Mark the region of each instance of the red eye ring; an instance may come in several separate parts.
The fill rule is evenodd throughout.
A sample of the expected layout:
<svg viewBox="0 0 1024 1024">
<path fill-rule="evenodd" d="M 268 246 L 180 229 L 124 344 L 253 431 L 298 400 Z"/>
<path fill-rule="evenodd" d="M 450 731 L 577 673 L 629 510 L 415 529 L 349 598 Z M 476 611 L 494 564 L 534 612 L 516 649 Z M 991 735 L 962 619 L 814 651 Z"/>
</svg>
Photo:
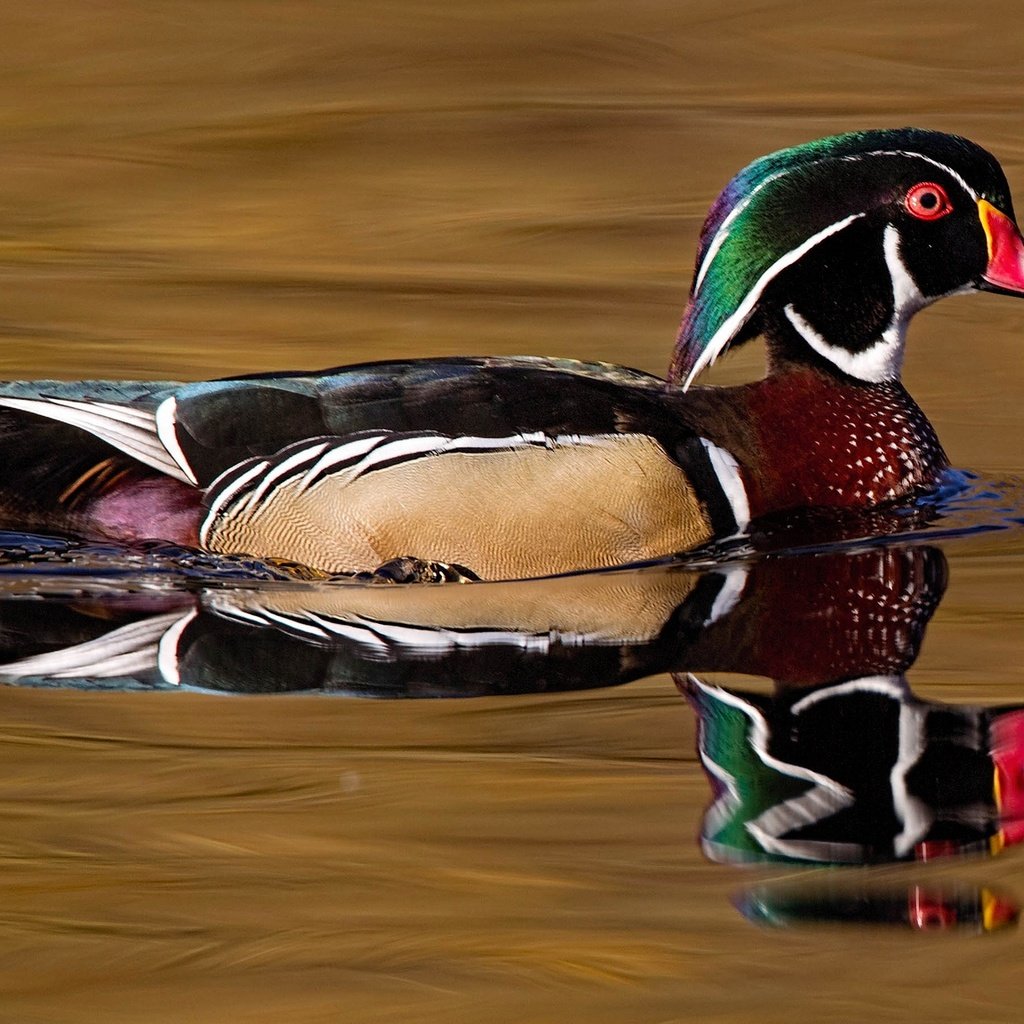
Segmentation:
<svg viewBox="0 0 1024 1024">
<path fill-rule="evenodd" d="M 910 188 L 905 197 L 904 204 L 907 211 L 916 218 L 927 221 L 936 220 L 952 212 L 953 208 L 946 191 L 941 185 L 933 182 L 921 182 Z"/>
</svg>

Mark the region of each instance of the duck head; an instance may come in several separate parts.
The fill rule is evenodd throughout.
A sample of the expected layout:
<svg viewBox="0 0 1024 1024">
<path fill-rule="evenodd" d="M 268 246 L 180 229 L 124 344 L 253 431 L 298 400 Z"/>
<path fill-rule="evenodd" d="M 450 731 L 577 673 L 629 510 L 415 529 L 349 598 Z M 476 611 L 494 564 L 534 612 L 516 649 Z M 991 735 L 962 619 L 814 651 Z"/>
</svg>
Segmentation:
<svg viewBox="0 0 1024 1024">
<path fill-rule="evenodd" d="M 768 343 L 770 372 L 789 363 L 810 363 L 867 383 L 900 379 L 906 327 L 915 312 L 944 296 L 977 289 L 1024 295 L 1024 241 L 1015 223 L 1007 181 L 995 157 L 967 139 L 919 129 L 861 131 L 823 139 L 761 157 L 738 174 L 714 203 L 702 230 L 693 281 L 670 372 L 670 380 L 685 387 L 730 346 L 764 334 Z"/>
</svg>

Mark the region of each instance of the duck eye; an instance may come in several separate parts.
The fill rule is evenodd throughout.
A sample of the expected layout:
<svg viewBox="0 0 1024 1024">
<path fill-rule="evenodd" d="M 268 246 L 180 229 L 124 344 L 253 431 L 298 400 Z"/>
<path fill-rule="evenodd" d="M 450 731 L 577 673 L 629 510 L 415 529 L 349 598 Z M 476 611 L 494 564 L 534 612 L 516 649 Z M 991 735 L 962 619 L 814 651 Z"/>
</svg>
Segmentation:
<svg viewBox="0 0 1024 1024">
<path fill-rule="evenodd" d="M 904 205 L 908 212 L 917 218 L 928 221 L 938 219 L 952 212 L 953 207 L 945 190 L 941 185 L 931 182 L 921 182 L 912 187 L 905 196 Z"/>
</svg>

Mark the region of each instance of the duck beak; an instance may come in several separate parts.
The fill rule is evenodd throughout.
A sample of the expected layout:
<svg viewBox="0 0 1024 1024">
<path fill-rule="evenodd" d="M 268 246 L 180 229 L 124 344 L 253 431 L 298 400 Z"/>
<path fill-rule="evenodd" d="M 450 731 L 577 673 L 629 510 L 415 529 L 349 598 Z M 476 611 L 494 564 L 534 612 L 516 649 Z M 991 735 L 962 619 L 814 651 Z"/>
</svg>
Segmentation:
<svg viewBox="0 0 1024 1024">
<path fill-rule="evenodd" d="M 979 281 L 979 287 L 985 290 L 1024 296 L 1024 242 L 1016 223 L 984 199 L 977 200 L 980 220 L 986 236 L 988 255 L 988 264 Z"/>
</svg>

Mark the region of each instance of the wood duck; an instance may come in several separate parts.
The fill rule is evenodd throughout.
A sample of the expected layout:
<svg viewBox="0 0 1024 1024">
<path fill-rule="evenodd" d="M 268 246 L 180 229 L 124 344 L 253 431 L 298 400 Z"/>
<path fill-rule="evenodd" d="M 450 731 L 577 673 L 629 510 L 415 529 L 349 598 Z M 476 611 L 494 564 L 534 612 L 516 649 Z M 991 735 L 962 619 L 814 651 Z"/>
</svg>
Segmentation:
<svg viewBox="0 0 1024 1024">
<path fill-rule="evenodd" d="M 786 149 L 757 160 L 736 176 L 713 205 L 702 232 L 693 283 L 667 380 L 626 368 L 571 360 L 528 358 L 431 359 L 358 365 L 313 374 L 285 373 L 198 383 L 19 382 L 0 385 L 0 442 L 6 479 L 0 492 L 0 517 L 6 525 L 124 541 L 151 538 L 306 565 L 328 573 L 388 572 L 400 579 L 519 578 L 621 564 L 659 557 L 743 532 L 757 519 L 806 507 L 860 509 L 902 501 L 935 488 L 949 464 L 930 423 L 899 382 L 906 328 L 915 311 L 943 296 L 978 289 L 1024 295 L 1024 249 L 1003 171 L 992 155 L 966 139 L 919 129 L 858 131 Z M 697 374 L 728 349 L 759 335 L 768 341 L 766 378 L 737 388 L 691 387 Z"/>
</svg>

